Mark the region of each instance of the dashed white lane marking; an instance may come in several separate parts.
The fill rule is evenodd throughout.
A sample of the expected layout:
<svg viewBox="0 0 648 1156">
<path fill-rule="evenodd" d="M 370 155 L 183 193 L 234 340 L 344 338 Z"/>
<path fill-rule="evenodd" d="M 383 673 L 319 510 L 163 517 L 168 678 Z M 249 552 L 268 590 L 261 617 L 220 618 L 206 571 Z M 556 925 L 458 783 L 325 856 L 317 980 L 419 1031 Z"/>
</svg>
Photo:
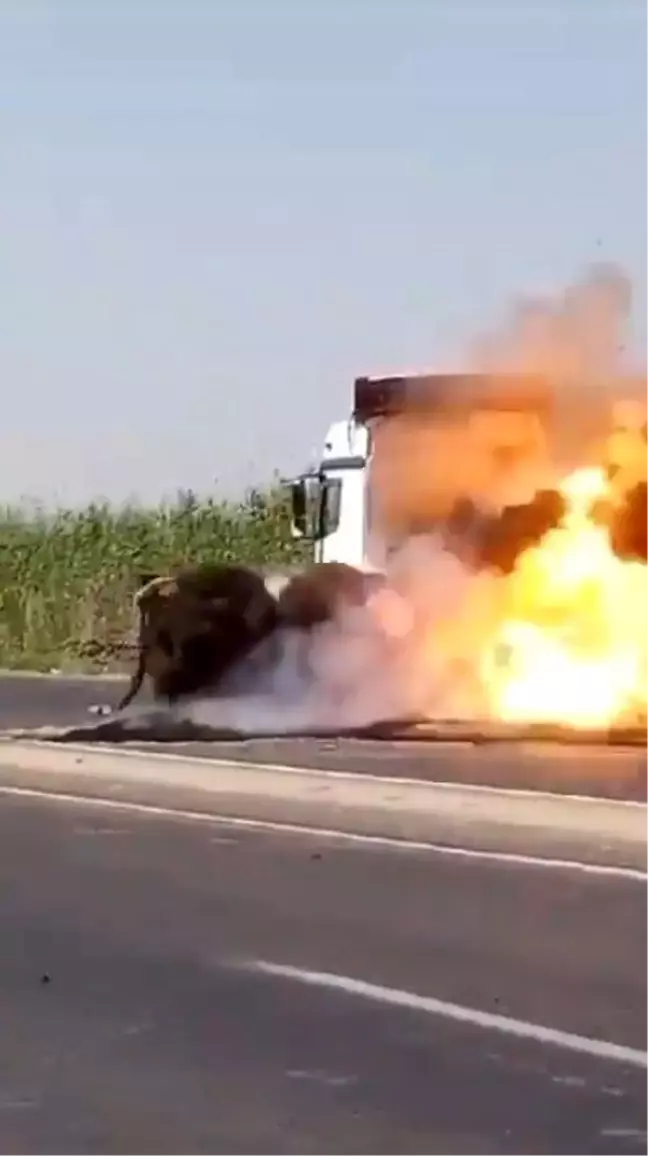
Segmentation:
<svg viewBox="0 0 648 1156">
<path fill-rule="evenodd" d="M 349 1086 L 358 1082 L 358 1077 L 354 1075 L 339 1075 L 319 1070 L 288 1069 L 285 1074 L 289 1079 L 313 1082 L 322 1084 L 333 1087 L 342 1087 Z"/>
<path fill-rule="evenodd" d="M 408 1009 L 531 1040 L 602 1059 L 611 1060 L 644 1068 L 648 1066 L 647 1053 L 631 1047 L 582 1036 L 505 1016 L 491 1013 L 398 989 L 394 989 L 336 974 L 308 970 L 288 965 L 256 960 L 240 965 L 243 969 L 279 978 L 288 979 L 305 985 L 321 987 L 381 1003 Z"/>
<path fill-rule="evenodd" d="M 0 786 L 0 796 L 11 796 L 55 803 L 94 807 L 165 819 L 179 819 L 227 827 L 312 837 L 411 852 L 420 852 L 521 866 L 581 872 L 585 874 L 630 880 L 644 884 L 648 883 L 648 873 L 635 868 L 529 855 L 511 852 L 503 852 L 364 834 L 335 829 L 222 815 L 212 813 L 60 792 L 50 792 L 33 788 Z"/>
<path fill-rule="evenodd" d="M 617 1127 L 615 1128 L 605 1128 L 599 1133 L 603 1137 L 611 1139 L 613 1138 L 621 1140 L 626 1139 L 635 1139 L 645 1141 L 647 1132 L 643 1129 Z"/>
</svg>

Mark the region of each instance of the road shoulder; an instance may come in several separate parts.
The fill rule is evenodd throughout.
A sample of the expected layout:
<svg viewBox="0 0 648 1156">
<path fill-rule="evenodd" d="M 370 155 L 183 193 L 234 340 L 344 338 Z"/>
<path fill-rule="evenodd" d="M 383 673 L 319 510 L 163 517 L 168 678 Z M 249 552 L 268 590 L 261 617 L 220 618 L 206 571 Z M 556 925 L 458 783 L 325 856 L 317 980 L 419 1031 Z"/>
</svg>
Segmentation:
<svg viewBox="0 0 648 1156">
<path fill-rule="evenodd" d="M 450 851 L 578 863 L 611 870 L 624 869 L 643 875 L 646 869 L 646 807 L 640 804 L 471 786 L 338 771 L 334 773 L 313 768 L 184 757 L 175 755 L 30 741 L 16 742 L 4 740 L 0 743 L 0 789 L 6 791 L 33 791 L 63 798 L 91 799 L 115 806 L 127 805 L 199 816 L 326 832 L 336 835 L 432 846 Z"/>
</svg>

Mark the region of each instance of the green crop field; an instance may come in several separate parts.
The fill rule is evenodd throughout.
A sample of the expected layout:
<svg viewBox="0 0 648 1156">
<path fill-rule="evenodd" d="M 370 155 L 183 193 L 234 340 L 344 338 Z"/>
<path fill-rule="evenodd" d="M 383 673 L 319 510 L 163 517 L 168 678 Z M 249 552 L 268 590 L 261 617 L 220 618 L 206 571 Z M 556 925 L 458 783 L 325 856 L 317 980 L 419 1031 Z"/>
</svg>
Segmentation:
<svg viewBox="0 0 648 1156">
<path fill-rule="evenodd" d="M 198 500 L 190 494 L 180 495 L 176 502 L 155 508 L 94 506 L 79 510 L 62 510 L 52 513 L 11 508 L 0 509 L 0 668 L 45 670 L 52 669 L 90 670 L 120 668 L 128 654 L 121 649 L 133 632 L 132 598 L 139 572 L 164 573 L 183 564 L 208 561 L 241 562 L 256 566 L 283 567 L 297 564 L 305 555 L 290 535 L 288 501 L 279 489 L 250 492 L 240 504 Z"/>
</svg>

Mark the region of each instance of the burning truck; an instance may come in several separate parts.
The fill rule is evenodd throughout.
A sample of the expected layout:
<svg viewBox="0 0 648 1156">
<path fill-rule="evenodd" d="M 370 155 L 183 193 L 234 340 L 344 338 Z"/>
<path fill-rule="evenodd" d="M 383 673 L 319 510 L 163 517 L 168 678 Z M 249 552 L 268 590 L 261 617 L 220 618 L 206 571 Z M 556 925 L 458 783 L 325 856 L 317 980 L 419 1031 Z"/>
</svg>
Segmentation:
<svg viewBox="0 0 648 1156">
<path fill-rule="evenodd" d="M 582 732 L 639 724 L 644 738 L 647 694 L 646 375 L 630 373 L 626 337 L 632 299 L 631 284 L 620 269 L 600 264 L 554 298 L 518 298 L 502 329 L 485 334 L 468 353 L 465 372 L 357 378 L 349 414 L 331 426 L 314 470 L 290 482 L 294 534 L 312 545 L 312 563 L 302 574 L 265 577 L 237 567 L 208 567 L 148 581 L 139 592 L 141 656 L 127 700 L 150 674 L 156 698 L 182 704 L 183 719 L 201 717 L 208 725 L 247 733 L 354 730 L 393 719 L 462 720 L 473 724 L 552 724 Z"/>
<path fill-rule="evenodd" d="M 284 671 L 283 690 L 311 689 L 299 720 L 353 725 L 406 716 L 556 723 L 579 727 L 646 721 L 646 380 L 629 377 L 613 389 L 530 374 L 463 373 L 356 379 L 350 418 L 330 426 L 317 468 L 291 482 L 294 534 L 313 543 L 313 563 L 304 573 L 287 578 L 273 591 L 261 576 L 241 567 L 207 567 L 167 577 L 148 576 L 136 599 L 140 614 L 140 660 L 123 706 L 131 701 L 148 673 L 158 698 L 171 702 L 208 694 L 219 697 L 260 691 L 277 695 L 277 671 Z M 285 681 L 287 660 L 294 677 Z"/>
<path fill-rule="evenodd" d="M 390 587 L 417 606 L 417 649 L 432 655 L 430 681 L 451 681 L 450 705 L 503 721 L 604 725 L 646 717 L 646 556 L 646 376 L 616 379 L 613 390 L 594 382 L 558 380 L 553 376 L 477 373 L 357 379 L 352 420 L 331 426 L 318 470 L 293 483 L 294 532 L 310 537 L 318 562 L 339 561 L 390 575 Z M 440 587 L 444 571 L 458 582 L 457 598 L 446 599 Z M 432 604 L 440 595 L 449 611 L 441 616 Z M 457 694 L 462 669 L 469 693 Z M 448 554 L 461 561 L 462 571 L 448 565 Z"/>
</svg>

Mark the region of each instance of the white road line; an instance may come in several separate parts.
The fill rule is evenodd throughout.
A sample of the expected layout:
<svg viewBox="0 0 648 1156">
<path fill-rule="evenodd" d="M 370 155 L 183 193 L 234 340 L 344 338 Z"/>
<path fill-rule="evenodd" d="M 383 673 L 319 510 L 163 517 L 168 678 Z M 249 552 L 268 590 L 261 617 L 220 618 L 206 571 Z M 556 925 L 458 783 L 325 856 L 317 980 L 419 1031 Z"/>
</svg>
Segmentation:
<svg viewBox="0 0 648 1156">
<path fill-rule="evenodd" d="M 322 987 L 388 1005 L 401 1007 L 491 1030 L 552 1045 L 598 1058 L 616 1061 L 644 1068 L 648 1066 L 648 1055 L 639 1049 L 582 1036 L 520 1020 L 397 989 L 390 988 L 331 973 L 312 971 L 292 966 L 257 960 L 239 965 L 244 969 L 294 981 L 306 985 Z"/>
<path fill-rule="evenodd" d="M 379 836 L 270 820 L 261 820 L 127 801 L 63 792 L 50 792 L 33 788 L 15 787 L 0 785 L 0 796 L 10 796 L 50 802 L 103 808 L 165 819 L 179 819 L 228 827 L 313 837 L 414 852 L 423 852 L 472 860 L 489 861 L 511 865 L 580 872 L 588 875 L 612 877 L 647 884 L 648 873 L 635 868 L 529 855 L 514 852 L 494 851 L 384 836 Z"/>
<path fill-rule="evenodd" d="M 126 759 L 155 760 L 179 763 L 195 763 L 216 768 L 237 766 L 245 770 L 264 770 L 292 776 L 316 775 L 325 780 L 348 780 L 398 786 L 425 786 L 450 793 L 481 793 L 494 796 L 569 801 L 599 806 L 647 810 L 647 804 L 641 801 L 504 786 L 494 787 L 486 784 L 389 775 L 297 765 L 180 754 L 156 749 L 125 749 L 119 744 L 101 743 L 61 743 L 56 741 L 31 739 L 25 740 L 15 739 L 15 743 L 26 742 L 31 746 L 57 750 L 67 749 L 94 755 L 117 754 Z M 616 758 L 635 757 L 636 751 L 612 751 L 598 752 Z M 430 762 L 433 761 L 435 749 L 443 744 L 430 743 Z M 470 743 L 452 742 L 446 745 L 470 747 Z M 291 738 L 290 734 L 277 738 Z M 0 730 L 0 740 L 4 736 Z"/>
<path fill-rule="evenodd" d="M 128 674 L 105 672 L 98 674 L 79 672 L 78 673 L 55 671 L 20 670 L 9 668 L 0 668 L 0 679 L 14 681 L 19 679 L 24 681 L 37 680 L 41 681 L 46 680 L 59 683 L 82 682 L 93 682 L 97 684 L 112 682 L 124 682 L 128 680 Z"/>
</svg>

